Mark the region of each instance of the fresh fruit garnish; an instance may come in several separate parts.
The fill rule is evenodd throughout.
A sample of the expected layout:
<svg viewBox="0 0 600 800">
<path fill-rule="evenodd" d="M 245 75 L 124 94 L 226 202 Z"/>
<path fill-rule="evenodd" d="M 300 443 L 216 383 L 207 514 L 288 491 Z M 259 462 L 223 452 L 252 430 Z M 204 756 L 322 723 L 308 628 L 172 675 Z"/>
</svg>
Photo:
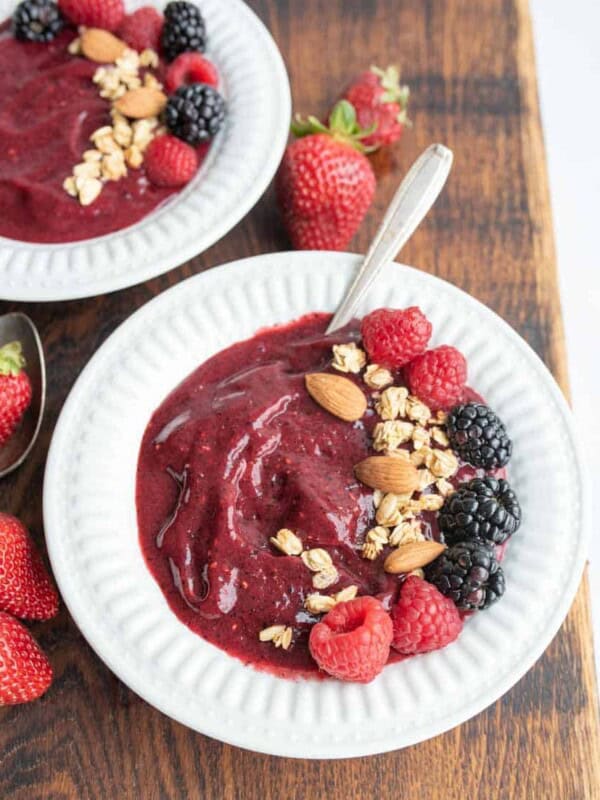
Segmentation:
<svg viewBox="0 0 600 800">
<path fill-rule="evenodd" d="M 361 139 L 367 134 L 358 127 L 354 108 L 346 101 L 341 101 L 332 112 L 329 129 L 312 116 L 305 120 L 296 117 L 291 129 L 299 138 L 287 147 L 276 180 L 277 197 L 284 223 L 294 247 L 300 249 L 344 250 L 360 225 L 372 201 L 375 189 L 375 175 L 365 155 Z"/>
<path fill-rule="evenodd" d="M 8 614 L 0 612 L 0 706 L 24 703 L 37 699 L 45 693 L 51 684 L 53 676 L 52 668 L 46 656 L 28 630 L 18 621 Z"/>
<path fill-rule="evenodd" d="M 96 27 L 111 31 L 116 31 L 121 23 L 125 13 L 123 0 L 58 0 L 59 8 L 67 19 L 75 25 L 82 25 L 88 27 Z"/>
<path fill-rule="evenodd" d="M 16 518 L 0 513 L 0 610 L 23 619 L 46 620 L 56 616 L 59 601 L 58 596 L 34 543 L 24 525 Z"/>
<path fill-rule="evenodd" d="M 194 53 L 190 52 L 181 54 L 172 62 L 167 71 L 165 81 L 165 87 L 168 93 L 173 93 L 182 86 L 194 83 L 202 83 L 210 86 L 217 87 L 219 82 L 219 77 L 215 66 L 205 57 L 199 53 Z"/>
<path fill-rule="evenodd" d="M 20 342 L 12 342 L 0 348 L 0 446 L 4 445 L 13 434 L 24 415 L 31 402 L 32 392 L 31 384 L 24 369 L 25 363 Z"/>
<path fill-rule="evenodd" d="M 164 19 L 155 7 L 145 6 L 125 16 L 118 29 L 118 36 L 126 42 L 128 46 L 139 52 L 150 49 L 158 53 L 160 46 L 160 42 Z"/>
<path fill-rule="evenodd" d="M 432 325 L 418 307 L 414 306 L 401 310 L 383 308 L 375 310 L 364 317 L 361 324 L 361 335 L 370 359 L 373 363 L 394 368 L 403 366 L 419 355 L 425 352 L 432 333 Z"/>
<path fill-rule="evenodd" d="M 456 407 L 449 413 L 446 427 L 451 446 L 462 460 L 474 466 L 483 468 L 487 470 L 500 468 L 507 464 L 512 453 L 512 443 L 500 418 L 487 406 L 481 403 L 470 402 Z"/>
<path fill-rule="evenodd" d="M 463 355 L 455 347 L 444 345 L 428 351 L 410 362 L 407 369 L 410 391 L 434 410 L 443 409 L 448 409 L 460 401 L 463 395 L 467 377 L 467 364 Z"/>
<path fill-rule="evenodd" d="M 18 40 L 38 42 L 51 42 L 64 27 L 64 19 L 56 3 L 51 0 L 23 0 L 16 8 L 12 17 L 12 33 Z"/>
<path fill-rule="evenodd" d="M 446 550 L 424 570 L 426 578 L 445 596 L 450 598 L 459 609 L 468 610 L 480 610 L 488 608 L 504 594 L 505 588 L 504 573 L 497 560 L 493 546 L 480 540 L 473 540 L 458 543 Z"/>
<path fill-rule="evenodd" d="M 345 602 L 339 603 L 318 623 L 312 627 L 309 639 L 309 647 L 311 654 L 321 669 L 339 680 L 367 683 L 374 679 L 382 670 L 388 658 L 392 634 L 392 622 L 380 601 L 370 596 L 364 596 Z"/>
<path fill-rule="evenodd" d="M 226 110 L 225 101 L 218 91 L 211 86 L 199 83 L 180 87 L 169 99 L 165 111 L 165 120 L 168 130 L 174 135 L 191 145 L 198 145 L 210 141 L 222 127 L 225 117 Z"/>
<path fill-rule="evenodd" d="M 181 53 L 191 51 L 204 52 L 206 45 L 206 33 L 204 19 L 199 9 L 194 3 L 179 1 L 168 3 L 164 11 L 165 21 L 162 34 L 162 48 L 168 60 L 173 60 Z"/>
<path fill-rule="evenodd" d="M 392 647 L 404 655 L 427 653 L 444 647 L 454 641 L 462 630 L 463 622 L 453 602 L 438 591 L 435 586 L 418 577 L 409 575 L 403 583 L 398 601 L 392 609 L 393 636 Z"/>
<path fill-rule="evenodd" d="M 446 542 L 450 544 L 471 539 L 485 540 L 494 544 L 502 544 L 519 529 L 522 515 L 520 505 L 515 493 L 507 481 L 488 476 L 481 479 L 475 478 L 460 485 L 456 492 L 447 498 L 439 514 L 439 526 Z"/>
<path fill-rule="evenodd" d="M 410 91 L 408 86 L 400 84 L 400 75 L 397 67 L 389 66 L 385 70 L 372 66 L 369 70 L 361 73 L 345 91 L 343 97 L 355 106 L 358 123 L 363 129 L 374 128 L 373 132 L 362 140 L 367 147 L 376 148 L 391 144 L 399 139 L 405 127 L 411 124 L 407 115 L 407 109 Z"/>
<path fill-rule="evenodd" d="M 155 138 L 148 147 L 145 156 L 145 162 L 146 172 L 151 182 L 158 186 L 171 187 L 185 186 L 194 176 L 198 168 L 198 155 L 192 147 L 174 136 L 163 135 Z"/>
</svg>

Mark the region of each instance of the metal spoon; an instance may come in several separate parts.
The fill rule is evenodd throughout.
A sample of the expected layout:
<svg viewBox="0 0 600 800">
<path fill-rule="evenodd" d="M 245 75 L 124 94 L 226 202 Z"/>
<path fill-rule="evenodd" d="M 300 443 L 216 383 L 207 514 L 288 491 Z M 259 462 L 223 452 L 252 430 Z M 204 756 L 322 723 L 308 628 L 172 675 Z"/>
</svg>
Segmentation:
<svg viewBox="0 0 600 800">
<path fill-rule="evenodd" d="M 4 446 L 0 446 L 0 478 L 4 477 L 20 466 L 31 452 L 40 430 L 45 407 L 46 382 L 44 354 L 39 334 L 31 319 L 23 313 L 15 312 L 0 317 L 0 346 L 16 340 L 21 342 L 23 354 L 26 360 L 26 370 L 32 386 L 32 400 L 21 424 L 15 433 Z"/>
<path fill-rule="evenodd" d="M 448 177 L 453 161 L 452 151 L 440 144 L 434 144 L 427 148 L 413 165 L 399 187 L 390 204 L 356 277 L 339 307 L 328 328 L 327 333 L 331 333 L 347 324 L 355 315 L 358 305 L 382 268 L 394 258 L 421 222 L 436 200 Z"/>
</svg>

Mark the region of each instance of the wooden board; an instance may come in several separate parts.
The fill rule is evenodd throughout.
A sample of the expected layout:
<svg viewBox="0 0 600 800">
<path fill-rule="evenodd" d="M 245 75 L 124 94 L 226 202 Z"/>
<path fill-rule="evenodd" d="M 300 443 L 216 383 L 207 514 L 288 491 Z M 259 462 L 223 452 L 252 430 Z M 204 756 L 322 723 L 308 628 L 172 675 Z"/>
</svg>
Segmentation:
<svg viewBox="0 0 600 800">
<path fill-rule="evenodd" d="M 598 701 L 595 687 L 587 584 L 585 580 L 568 618 L 546 653 L 520 683 L 491 708 L 450 733 L 401 752 L 343 762 L 304 762 L 260 756 L 232 748 L 196 734 L 160 715 L 122 685 L 91 651 L 64 608 L 54 623 L 33 626 L 56 669 L 54 689 L 39 703 L 0 712 L 0 797 L 27 800 L 39 798 L 201 798 L 205 800 L 308 798 L 458 798 L 566 800 L 600 798 Z M 373 62 L 384 64 L 401 59 L 414 96 L 411 112 L 416 127 L 400 146 L 375 158 L 379 181 L 376 202 L 353 245 L 359 252 L 365 248 L 400 178 L 415 156 L 432 141 L 442 141 L 454 149 L 457 161 L 447 188 L 433 212 L 402 253 L 403 260 L 451 280 L 499 312 L 540 354 L 566 391 L 566 369 L 543 146 L 538 109 L 530 23 L 525 0 L 252 0 L 251 4 L 275 36 L 289 68 L 296 110 L 322 114 L 351 73 Z M 15 475 L 0 485 L 0 507 L 22 517 L 42 544 L 42 479 L 47 448 L 62 403 L 82 367 L 115 327 L 151 297 L 188 276 L 228 260 L 287 247 L 270 193 L 221 243 L 169 275 L 114 295 L 61 304 L 21 306 L 40 327 L 49 360 L 49 407 L 35 456 Z M 18 306 L 3 303 L 0 314 Z"/>
</svg>

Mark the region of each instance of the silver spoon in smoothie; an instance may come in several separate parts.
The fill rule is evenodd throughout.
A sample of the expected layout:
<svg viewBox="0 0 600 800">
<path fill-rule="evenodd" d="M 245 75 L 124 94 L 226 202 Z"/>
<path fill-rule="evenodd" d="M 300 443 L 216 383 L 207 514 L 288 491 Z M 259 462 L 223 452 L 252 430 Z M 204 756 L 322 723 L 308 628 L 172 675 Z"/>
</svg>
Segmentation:
<svg viewBox="0 0 600 800">
<path fill-rule="evenodd" d="M 31 402 L 16 430 L 4 444 L 0 446 L 0 478 L 4 477 L 17 468 L 26 460 L 34 445 L 40 430 L 45 406 L 46 383 L 44 354 L 39 334 L 31 319 L 23 313 L 15 312 L 0 317 L 0 348 L 15 342 L 19 343 L 25 362 L 24 368 L 31 385 Z"/>
<path fill-rule="evenodd" d="M 453 162 L 453 152 L 441 144 L 434 144 L 427 148 L 415 162 L 403 180 L 392 200 L 359 270 L 340 305 L 326 332 L 331 333 L 347 324 L 355 316 L 358 305 L 376 278 L 383 266 L 393 260 L 431 208 L 445 184 Z"/>
</svg>

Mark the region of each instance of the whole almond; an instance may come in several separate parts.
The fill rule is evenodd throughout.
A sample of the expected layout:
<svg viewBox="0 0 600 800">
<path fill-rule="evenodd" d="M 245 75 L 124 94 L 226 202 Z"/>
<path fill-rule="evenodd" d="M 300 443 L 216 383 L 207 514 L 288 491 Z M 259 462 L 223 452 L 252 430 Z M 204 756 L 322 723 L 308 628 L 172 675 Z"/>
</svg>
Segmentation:
<svg viewBox="0 0 600 800">
<path fill-rule="evenodd" d="M 163 109 L 167 102 L 167 96 L 159 90 L 148 87 L 142 87 L 129 91 L 116 101 L 115 108 L 122 114 L 131 119 L 141 119 L 158 116 Z"/>
<path fill-rule="evenodd" d="M 90 60 L 99 63 L 114 63 L 124 52 L 127 48 L 126 44 L 108 31 L 97 28 L 88 28 L 81 34 L 81 50 L 84 56 Z"/>
<path fill-rule="evenodd" d="M 418 488 L 419 476 L 417 469 L 411 462 L 396 456 L 372 456 L 365 459 L 355 466 L 355 474 L 360 481 L 371 488 L 380 490 L 387 493 L 400 494 L 410 494 Z"/>
<path fill-rule="evenodd" d="M 446 545 L 435 541 L 428 540 L 409 543 L 398 547 L 387 556 L 384 563 L 384 569 L 387 573 L 394 574 L 408 573 L 414 570 L 425 566 L 434 560 L 446 549 Z"/>
<path fill-rule="evenodd" d="M 338 418 L 350 422 L 356 421 L 363 416 L 367 408 L 367 401 L 365 395 L 357 385 L 350 380 L 344 377 L 327 373 L 313 373 L 305 375 L 305 382 L 308 393 L 320 406 Z"/>
</svg>

